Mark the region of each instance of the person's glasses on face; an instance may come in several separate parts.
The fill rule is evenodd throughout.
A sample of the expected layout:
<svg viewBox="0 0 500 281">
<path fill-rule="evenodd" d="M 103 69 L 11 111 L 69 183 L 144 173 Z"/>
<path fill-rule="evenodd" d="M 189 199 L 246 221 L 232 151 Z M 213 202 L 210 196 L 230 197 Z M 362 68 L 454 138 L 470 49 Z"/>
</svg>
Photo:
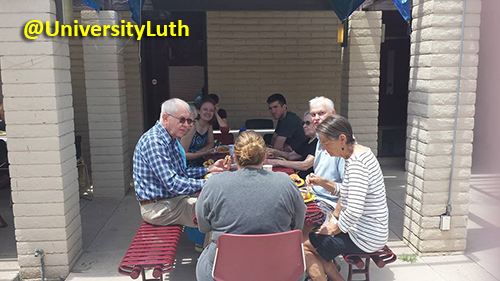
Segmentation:
<svg viewBox="0 0 500 281">
<path fill-rule="evenodd" d="M 307 126 L 311 125 L 311 122 L 309 121 L 304 121 L 303 123 L 303 127 L 304 125 Z"/>
<path fill-rule="evenodd" d="M 168 115 L 178 120 L 181 124 L 188 123 L 186 124 L 190 125 L 194 123 L 194 120 L 189 118 L 179 117 L 181 118 L 172 115 L 168 113 L 165 113 Z"/>
</svg>

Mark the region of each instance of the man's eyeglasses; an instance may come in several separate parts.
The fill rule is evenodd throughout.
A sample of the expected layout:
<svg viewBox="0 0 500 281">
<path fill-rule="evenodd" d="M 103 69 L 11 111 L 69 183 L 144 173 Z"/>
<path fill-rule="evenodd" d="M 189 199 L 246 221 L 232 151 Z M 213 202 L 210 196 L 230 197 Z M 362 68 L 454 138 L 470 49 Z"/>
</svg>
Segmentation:
<svg viewBox="0 0 500 281">
<path fill-rule="evenodd" d="M 194 123 L 194 120 L 189 118 L 179 117 L 181 118 L 172 115 L 168 113 L 165 113 L 168 115 L 176 119 L 178 119 L 181 124 L 183 124 L 187 122 L 188 125 L 190 125 Z"/>
<path fill-rule="evenodd" d="M 311 123 L 310 121 L 307 121 L 303 122 L 303 126 L 304 125 L 308 126 L 312 124 Z"/>
</svg>

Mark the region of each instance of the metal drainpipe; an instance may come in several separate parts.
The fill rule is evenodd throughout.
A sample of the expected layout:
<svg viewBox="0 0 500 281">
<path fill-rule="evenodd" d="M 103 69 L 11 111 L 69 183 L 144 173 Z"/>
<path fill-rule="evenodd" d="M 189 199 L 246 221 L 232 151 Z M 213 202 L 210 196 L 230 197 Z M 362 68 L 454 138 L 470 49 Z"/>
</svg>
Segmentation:
<svg viewBox="0 0 500 281">
<path fill-rule="evenodd" d="M 41 272 L 41 281 L 44 281 L 44 251 L 41 249 L 36 249 L 35 252 L 35 257 L 39 257 L 40 255 Z"/>
<path fill-rule="evenodd" d="M 465 29 L 466 5 L 467 0 L 463 0 L 463 8 L 461 28 L 460 50 L 458 70 L 458 81 L 456 93 L 456 103 L 454 123 L 453 138 L 450 175 L 449 190 L 448 199 L 446 209 L 446 215 L 450 217 L 451 211 L 451 200 L 453 179 L 454 165 L 455 160 L 456 140 L 457 127 L 460 96 L 461 85 L 463 56 L 464 33 Z"/>
</svg>

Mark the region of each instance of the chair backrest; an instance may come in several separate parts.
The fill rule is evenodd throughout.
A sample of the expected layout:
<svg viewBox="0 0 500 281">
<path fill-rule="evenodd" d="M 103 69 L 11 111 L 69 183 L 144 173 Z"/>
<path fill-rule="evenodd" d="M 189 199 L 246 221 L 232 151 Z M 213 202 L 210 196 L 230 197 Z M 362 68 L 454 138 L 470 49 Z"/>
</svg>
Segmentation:
<svg viewBox="0 0 500 281">
<path fill-rule="evenodd" d="M 299 229 L 286 232 L 270 234 L 254 235 L 221 234 L 217 241 L 217 250 L 212 274 L 215 280 L 220 281 L 228 281 L 232 280 L 247 281 L 253 280 L 266 281 L 285 281 L 298 280 L 305 271 L 305 264 L 302 240 L 302 233 Z"/>
<path fill-rule="evenodd" d="M 248 129 L 272 129 L 274 128 L 274 124 L 272 120 L 270 119 L 247 119 L 245 123 L 245 127 Z"/>
</svg>

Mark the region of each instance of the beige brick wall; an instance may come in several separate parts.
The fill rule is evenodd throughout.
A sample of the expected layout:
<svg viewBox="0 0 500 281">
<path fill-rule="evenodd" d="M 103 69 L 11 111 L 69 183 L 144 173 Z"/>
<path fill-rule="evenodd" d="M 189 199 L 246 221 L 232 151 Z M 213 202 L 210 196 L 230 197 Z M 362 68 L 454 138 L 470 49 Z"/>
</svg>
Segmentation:
<svg viewBox="0 0 500 281">
<path fill-rule="evenodd" d="M 133 150 L 137 141 L 143 132 L 142 101 L 142 91 L 139 60 L 139 42 L 133 38 L 129 40 L 125 37 L 123 49 L 121 51 L 124 56 L 125 73 L 127 114 L 128 128 L 128 140 L 131 150 Z M 73 103 L 75 114 L 75 135 L 82 135 L 82 153 L 89 168 L 91 169 L 89 137 L 89 132 L 85 78 L 85 74 L 83 60 L 83 52 L 82 39 L 79 37 L 72 37 L 69 39 L 71 60 L 71 78 L 73 89 Z M 134 24 L 130 17 L 130 12 L 120 12 L 121 18 Z M 81 21 L 80 11 L 74 13 L 74 19 Z"/>
<path fill-rule="evenodd" d="M 378 123 L 380 67 L 380 54 L 382 27 L 382 12 L 378 11 L 366 12 L 360 11 L 356 11 L 349 17 L 348 40 L 348 46 L 343 49 L 342 64 L 342 84 L 341 88 L 342 96 L 342 110 L 341 114 L 347 117 L 352 125 L 353 131 L 358 141 L 364 145 L 370 147 L 375 155 L 377 155 L 378 139 Z"/>
<path fill-rule="evenodd" d="M 338 20 L 334 12 L 315 11 L 311 12 L 207 12 L 207 40 L 209 92 L 219 93 L 221 107 L 228 111 L 228 120 L 231 127 L 236 128 L 243 125 L 246 119 L 255 118 L 271 118 L 268 112 L 266 100 L 268 96 L 276 92 L 281 92 L 287 99 L 288 109 L 300 115 L 308 109 L 308 102 L 312 97 L 324 95 L 335 101 L 337 110 L 340 110 L 340 79 L 341 75 L 340 46 L 336 41 Z"/>
<path fill-rule="evenodd" d="M 481 2 L 477 0 L 467 1 L 462 74 L 458 112 L 456 143 L 451 200 L 451 230 L 442 232 L 439 228 L 440 215 L 446 212 L 452 160 L 453 133 L 458 79 L 458 71 L 460 51 L 460 28 L 462 20 L 462 0 L 445 1 L 422 0 L 413 2 L 413 17 L 412 24 L 408 116 L 406 159 L 407 179 L 406 208 L 403 235 L 404 241 L 422 253 L 445 252 L 455 252 L 464 251 L 466 247 L 469 192 L 472 158 L 472 146 L 475 108 L 477 68 L 478 62 L 479 15 L 481 10 Z"/>
<path fill-rule="evenodd" d="M 189 102 L 194 100 L 196 96 L 203 86 L 204 84 L 204 66 L 169 66 L 170 93 L 172 98 L 179 98 Z"/>
<path fill-rule="evenodd" d="M 30 19 L 53 22 L 56 18 L 55 1 L 41 0 L 39 1 L 1 1 L 0 6 L 0 64 L 2 69 L 3 93 L 9 129 L 8 144 L 15 231 L 20 276 L 21 280 L 40 280 L 40 259 L 34 256 L 35 248 L 42 248 L 45 253 L 45 279 L 55 280 L 68 275 L 70 270 L 82 252 L 82 235 L 74 141 L 74 120 L 68 39 L 59 37 L 41 38 L 27 42 L 20 23 Z"/>
<path fill-rule="evenodd" d="M 98 196 L 117 196 L 125 194 L 130 186 L 131 172 L 131 161 L 128 131 L 127 101 L 125 75 L 125 67 L 123 49 L 126 40 L 122 38 L 99 38 L 85 37 L 83 40 L 84 64 L 86 79 L 87 108 L 88 112 L 91 154 L 92 159 L 94 194 Z M 86 24 L 116 24 L 120 22 L 120 16 L 114 11 L 82 11 L 82 21 Z"/>
<path fill-rule="evenodd" d="M 133 153 L 136 144 L 143 132 L 142 94 L 142 88 L 140 67 L 139 54 L 139 42 L 134 38 L 126 38 L 124 47 L 122 51 L 124 59 L 126 92 L 128 124 L 128 138 L 130 157 L 130 161 L 132 161 Z M 119 13 L 122 19 L 135 25 L 135 23 L 130 16 L 130 12 L 127 11 Z"/>
</svg>

